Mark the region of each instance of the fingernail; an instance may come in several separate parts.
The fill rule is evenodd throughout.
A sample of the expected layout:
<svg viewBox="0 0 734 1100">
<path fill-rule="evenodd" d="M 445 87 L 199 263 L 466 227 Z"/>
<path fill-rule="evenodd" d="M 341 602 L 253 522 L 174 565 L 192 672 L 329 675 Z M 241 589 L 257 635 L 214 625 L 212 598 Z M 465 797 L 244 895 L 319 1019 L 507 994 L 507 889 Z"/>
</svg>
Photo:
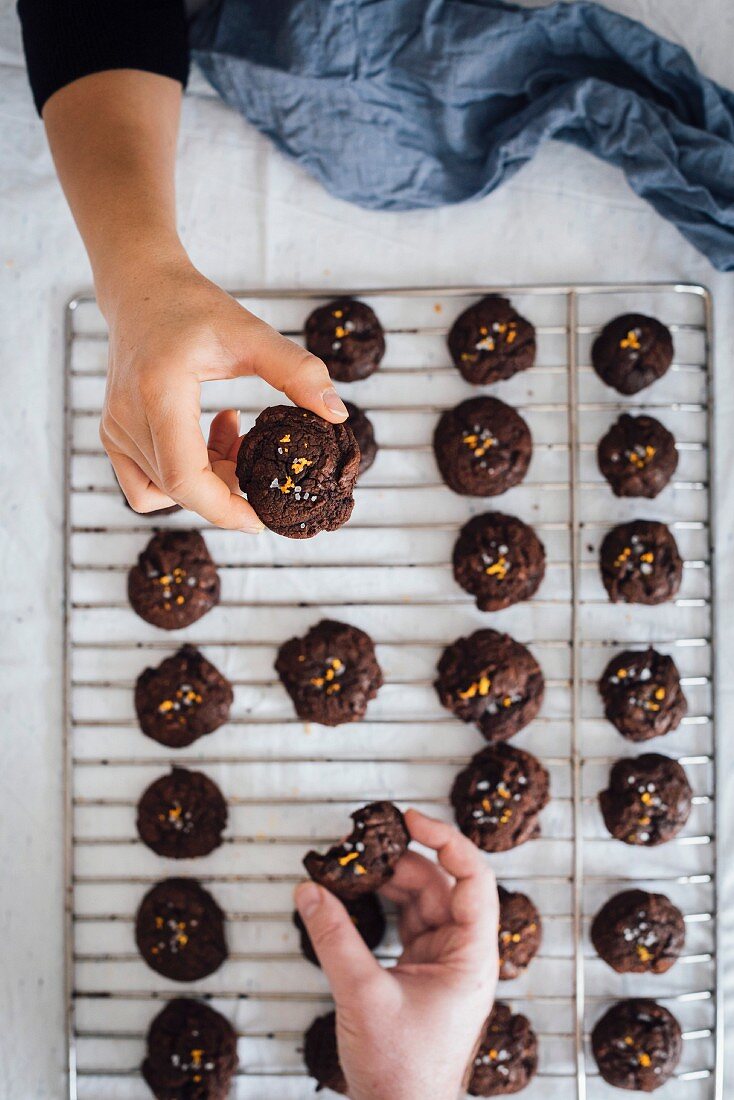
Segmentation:
<svg viewBox="0 0 734 1100">
<path fill-rule="evenodd" d="M 306 882 L 299 885 L 296 890 L 295 897 L 295 902 L 298 910 L 301 916 L 306 919 L 313 915 L 321 901 L 319 888 L 313 882 Z"/>
<path fill-rule="evenodd" d="M 334 388 L 331 388 L 324 391 L 322 395 L 323 404 L 332 412 L 347 417 L 348 412 L 343 402 Z"/>
<path fill-rule="evenodd" d="M 265 529 L 265 525 L 259 521 L 253 521 L 250 525 L 246 525 L 239 529 L 241 532 L 249 534 L 260 534 Z"/>
</svg>

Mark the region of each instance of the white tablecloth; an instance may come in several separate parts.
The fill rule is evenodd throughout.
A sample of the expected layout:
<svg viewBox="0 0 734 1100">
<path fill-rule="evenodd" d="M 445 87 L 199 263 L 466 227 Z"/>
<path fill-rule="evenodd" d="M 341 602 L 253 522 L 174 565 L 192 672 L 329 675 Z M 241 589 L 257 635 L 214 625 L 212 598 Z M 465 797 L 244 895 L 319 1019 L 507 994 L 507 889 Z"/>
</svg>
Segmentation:
<svg viewBox="0 0 734 1100">
<path fill-rule="evenodd" d="M 719 501 L 718 536 L 720 623 L 720 735 L 723 747 L 720 795 L 727 807 L 722 842 L 722 897 L 726 988 L 734 988 L 734 876 L 725 859 L 734 841 L 734 763 L 727 670 L 734 664 L 734 568 L 730 551 L 734 534 L 733 434 L 734 388 L 729 381 L 734 355 L 733 277 L 718 275 L 675 231 L 632 193 L 618 172 L 567 146 L 550 145 L 506 187 L 482 202 L 453 209 L 397 215 L 362 212 L 331 199 L 240 120 L 211 99 L 193 93 L 185 102 L 179 161 L 180 228 L 194 260 L 208 276 L 228 285 L 317 286 L 653 280 L 705 282 L 715 293 Z M 23 72 L 13 3 L 3 0 L 0 5 L 0 311 L 2 476 L 0 480 L 3 716 L 0 726 L 0 938 L 4 959 L 0 972 L 0 1098 L 44 1100 L 63 1096 L 61 781 L 61 689 L 62 325 L 64 300 L 90 282 L 88 265 L 55 178 Z M 611 0 L 610 4 L 686 45 L 708 75 L 731 84 L 734 11 L 727 0 Z"/>
</svg>

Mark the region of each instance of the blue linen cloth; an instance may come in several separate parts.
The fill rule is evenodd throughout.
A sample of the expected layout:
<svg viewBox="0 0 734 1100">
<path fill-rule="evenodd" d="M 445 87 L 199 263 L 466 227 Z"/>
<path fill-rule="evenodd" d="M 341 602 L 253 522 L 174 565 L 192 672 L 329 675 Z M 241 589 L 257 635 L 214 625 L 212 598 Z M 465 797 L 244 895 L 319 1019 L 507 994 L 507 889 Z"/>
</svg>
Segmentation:
<svg viewBox="0 0 734 1100">
<path fill-rule="evenodd" d="M 369 208 L 398 210 L 452 203 L 486 195 L 516 172 L 547 137 L 570 142 L 621 168 L 634 191 L 649 202 L 721 270 L 734 270 L 734 94 L 699 74 L 687 52 L 638 23 L 585 0 L 530 9 L 497 0 L 221 0 L 200 12 L 191 25 L 192 54 L 217 93 L 338 197 Z"/>
</svg>

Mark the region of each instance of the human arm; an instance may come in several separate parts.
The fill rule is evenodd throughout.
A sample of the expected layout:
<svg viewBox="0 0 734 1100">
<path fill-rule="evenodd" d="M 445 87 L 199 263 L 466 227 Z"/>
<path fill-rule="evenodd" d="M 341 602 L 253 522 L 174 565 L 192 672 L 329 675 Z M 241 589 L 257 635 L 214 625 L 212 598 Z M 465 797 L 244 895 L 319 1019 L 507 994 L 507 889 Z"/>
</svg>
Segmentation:
<svg viewBox="0 0 734 1100">
<path fill-rule="evenodd" d="M 492 1006 L 498 973 L 498 901 L 494 877 L 478 850 L 454 828 L 411 810 L 405 816 L 412 838 L 437 852 L 438 865 L 411 851 L 397 865 L 396 874 L 382 893 L 397 904 L 403 952 L 395 968 L 383 969 L 364 944 L 341 903 L 321 887 L 309 882 L 297 887 L 296 904 L 331 987 L 336 1004 L 339 1057 L 348 1083 L 350 1100 L 451 1100 L 458 1096 L 482 1026 Z"/>
</svg>

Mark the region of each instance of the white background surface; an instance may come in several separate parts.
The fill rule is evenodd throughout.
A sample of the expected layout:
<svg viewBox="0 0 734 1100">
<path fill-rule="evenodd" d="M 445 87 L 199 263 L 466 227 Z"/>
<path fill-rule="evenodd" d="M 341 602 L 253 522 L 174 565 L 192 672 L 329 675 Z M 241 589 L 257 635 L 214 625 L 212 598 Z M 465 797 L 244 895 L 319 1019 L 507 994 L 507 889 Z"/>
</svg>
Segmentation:
<svg viewBox="0 0 734 1100">
<path fill-rule="evenodd" d="M 0 774 L 0 1097 L 18 1100 L 45 1100 L 63 1095 L 60 655 L 61 651 L 62 323 L 64 300 L 90 281 L 87 263 L 56 181 L 23 73 L 13 7 L 1 0 L 0 23 L 0 314 L 2 476 L 0 483 L 2 606 L 2 770 Z M 734 875 L 725 868 L 734 837 L 734 812 L 728 672 L 734 660 L 734 592 L 730 552 L 734 533 L 733 436 L 734 389 L 729 381 L 734 348 L 733 276 L 720 276 L 666 223 L 634 196 L 618 172 L 567 146 L 550 145 L 505 188 L 482 202 L 439 211 L 396 215 L 366 213 L 333 200 L 236 117 L 216 102 L 189 97 L 185 103 L 179 162 L 179 205 L 182 233 L 194 259 L 209 276 L 228 285 L 318 286 L 672 279 L 704 282 L 715 292 L 719 489 L 720 735 L 724 749 L 720 794 L 731 809 L 725 816 L 723 896 L 724 951 L 734 940 Z M 641 18 L 658 31 L 686 45 L 707 75 L 731 84 L 734 13 L 727 0 L 614 0 L 609 6 Z M 734 966 L 727 969 L 727 985 L 734 994 Z"/>
</svg>

